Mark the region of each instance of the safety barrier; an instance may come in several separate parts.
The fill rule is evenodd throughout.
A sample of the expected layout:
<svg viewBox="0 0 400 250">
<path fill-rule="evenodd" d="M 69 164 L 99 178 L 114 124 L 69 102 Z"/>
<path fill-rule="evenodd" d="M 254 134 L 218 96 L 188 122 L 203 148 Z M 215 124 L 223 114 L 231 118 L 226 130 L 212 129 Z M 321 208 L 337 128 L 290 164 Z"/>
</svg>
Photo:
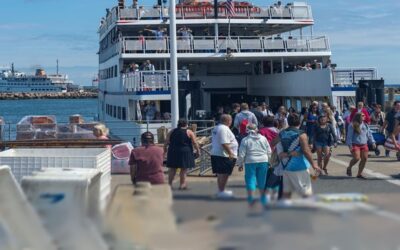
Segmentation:
<svg viewBox="0 0 400 250">
<path fill-rule="evenodd" d="M 57 243 L 58 249 L 84 249 L 91 250 L 99 249 L 104 250 L 109 249 L 102 238 L 97 226 L 88 217 L 88 213 L 96 213 L 97 210 L 88 204 L 91 202 L 98 206 L 95 201 L 99 199 L 99 172 L 80 170 L 80 173 L 71 174 L 56 172 L 49 172 L 23 178 L 21 184 L 29 200 L 38 212 L 47 229 Z"/>
<path fill-rule="evenodd" d="M 352 85 L 360 80 L 372 80 L 377 79 L 377 70 L 374 68 L 358 68 L 356 69 L 336 69 L 332 70 L 333 82 L 333 84 L 337 86 L 341 86 Z"/>
<path fill-rule="evenodd" d="M 27 249 L 37 250 L 42 249 L 46 249 L 53 250 L 57 249 L 52 239 L 43 226 L 38 215 L 32 206 L 29 204 L 27 199 L 21 188 L 13 176 L 8 166 L 0 166 L 0 198 L 2 202 L 0 204 L 0 249 L 8 249 L 12 250 Z"/>
<path fill-rule="evenodd" d="M 156 71 L 142 71 L 126 73 L 122 75 L 123 82 L 123 86 L 125 91 L 136 92 L 164 91 L 169 91 L 171 87 L 170 71 L 166 70 L 158 70 Z M 178 70 L 178 79 L 181 81 L 189 81 L 189 70 Z"/>
</svg>

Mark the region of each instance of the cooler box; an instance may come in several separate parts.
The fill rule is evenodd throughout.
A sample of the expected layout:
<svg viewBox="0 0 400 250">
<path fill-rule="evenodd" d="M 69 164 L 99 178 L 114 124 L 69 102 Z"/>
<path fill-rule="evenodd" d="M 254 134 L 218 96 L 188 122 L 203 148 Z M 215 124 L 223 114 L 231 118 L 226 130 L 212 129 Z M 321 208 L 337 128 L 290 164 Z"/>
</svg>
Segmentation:
<svg viewBox="0 0 400 250">
<path fill-rule="evenodd" d="M 130 172 L 129 160 L 131 152 L 133 148 L 133 147 L 130 142 L 126 142 L 128 143 L 124 143 L 116 145 L 112 147 L 112 161 L 111 165 L 112 165 L 111 169 L 111 173 L 114 174 L 129 174 Z"/>
</svg>

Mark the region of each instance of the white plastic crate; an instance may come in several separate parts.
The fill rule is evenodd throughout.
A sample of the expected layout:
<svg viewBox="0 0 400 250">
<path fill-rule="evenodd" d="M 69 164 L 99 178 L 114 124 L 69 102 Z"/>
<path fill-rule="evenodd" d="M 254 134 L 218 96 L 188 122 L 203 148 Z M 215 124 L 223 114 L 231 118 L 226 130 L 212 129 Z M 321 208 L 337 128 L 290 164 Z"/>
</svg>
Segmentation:
<svg viewBox="0 0 400 250">
<path fill-rule="evenodd" d="M 12 149 L 0 152 L 0 165 L 6 165 L 10 166 L 12 172 L 17 180 L 20 181 L 22 177 L 31 175 L 33 171 L 37 171 L 43 168 L 92 168 L 97 169 L 103 173 L 106 173 L 110 171 L 111 161 L 111 153 L 109 149 L 105 148 L 47 148 L 27 149 L 21 148 L 19 149 Z"/>
<path fill-rule="evenodd" d="M 108 203 L 108 199 L 110 195 L 111 191 L 111 170 L 101 173 L 101 177 L 99 179 L 99 185 L 98 190 L 95 190 L 96 194 L 95 195 L 97 199 L 93 201 L 98 205 L 95 205 L 100 212 L 104 213 Z M 91 169 L 75 168 L 61 168 L 63 169 L 55 168 L 45 168 L 39 171 L 34 171 L 32 174 L 35 176 L 60 176 L 60 178 L 73 178 L 80 175 L 86 176 L 90 177 L 93 172 L 92 171 L 86 172 Z M 90 212 L 91 215 L 95 215 L 98 213 Z M 92 169 L 92 170 L 96 172 L 100 170 Z"/>
</svg>

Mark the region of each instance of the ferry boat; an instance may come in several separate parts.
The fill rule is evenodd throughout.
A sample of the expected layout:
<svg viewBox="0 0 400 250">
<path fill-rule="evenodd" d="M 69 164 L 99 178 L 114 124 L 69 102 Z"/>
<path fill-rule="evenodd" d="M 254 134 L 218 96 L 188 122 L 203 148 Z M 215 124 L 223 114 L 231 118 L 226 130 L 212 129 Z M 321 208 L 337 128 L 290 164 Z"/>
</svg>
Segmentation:
<svg viewBox="0 0 400 250">
<path fill-rule="evenodd" d="M 73 85 L 73 81 L 69 79 L 67 75 L 57 73 L 48 75 L 43 69 L 37 69 L 34 75 L 28 75 L 22 72 L 14 71 L 14 64 L 12 67 L 7 69 L 0 70 L 0 93 L 23 93 L 42 92 L 66 92 L 68 87 Z"/>
<path fill-rule="evenodd" d="M 303 2 L 296 2 L 284 4 L 279 1 L 269 6 L 258 6 L 248 2 L 228 2 L 193 1 L 189 0 L 176 4 L 177 45 L 179 76 L 179 97 L 180 117 L 195 119 L 203 118 L 220 106 L 226 106 L 236 102 L 265 101 L 273 110 L 281 105 L 299 110 L 315 100 L 330 102 L 340 108 L 355 100 L 355 79 L 367 77 L 376 78 L 376 69 L 355 70 L 349 69 L 335 70 L 331 61 L 332 54 L 328 36 L 313 34 L 314 21 L 311 6 Z M 170 126 L 169 119 L 171 92 L 169 65 L 170 54 L 169 19 L 169 9 L 160 2 L 154 6 L 139 6 L 135 0 L 130 6 L 120 0 L 117 5 L 107 10 L 106 16 L 101 19 L 99 30 L 99 96 L 98 107 L 99 119 L 107 124 L 112 134 L 123 139 L 131 141 L 147 129 L 153 130 L 161 126 Z"/>
</svg>

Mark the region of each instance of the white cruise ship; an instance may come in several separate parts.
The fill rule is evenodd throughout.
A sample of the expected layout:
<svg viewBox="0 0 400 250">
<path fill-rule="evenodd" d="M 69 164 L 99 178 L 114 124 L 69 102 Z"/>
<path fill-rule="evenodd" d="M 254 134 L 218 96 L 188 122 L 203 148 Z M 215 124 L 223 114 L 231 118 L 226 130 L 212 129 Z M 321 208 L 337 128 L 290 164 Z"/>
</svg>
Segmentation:
<svg viewBox="0 0 400 250">
<path fill-rule="evenodd" d="M 37 69 L 34 75 L 28 75 L 22 72 L 15 71 L 13 66 L 7 69 L 6 68 L 0 71 L 0 93 L 32 93 L 37 92 L 41 93 L 66 92 L 68 87 L 73 85 L 73 81 L 69 79 L 67 75 L 61 74 L 51 74 L 47 75 L 43 69 Z"/>
<path fill-rule="evenodd" d="M 331 63 L 331 51 L 328 36 L 313 34 L 314 21 L 311 6 L 303 2 L 283 3 L 279 2 L 273 3 L 269 6 L 257 6 L 247 2 L 233 2 L 233 6 L 220 0 L 214 9 L 214 2 L 204 1 L 186 1 L 176 5 L 177 45 L 179 76 L 179 97 L 180 117 L 197 119 L 196 115 L 201 115 L 215 111 L 218 106 L 230 105 L 235 102 L 266 101 L 273 110 L 281 105 L 299 110 L 315 100 L 324 100 L 340 107 L 354 101 L 356 78 L 361 74 L 363 79 L 376 79 L 376 69 L 343 69 L 336 72 Z M 130 141 L 145 130 L 158 128 L 163 125 L 168 127 L 171 97 L 169 72 L 170 64 L 169 12 L 167 6 L 157 5 L 150 7 L 138 6 L 136 0 L 130 4 L 120 0 L 116 6 L 107 10 L 106 16 L 102 18 L 99 30 L 100 41 L 99 58 L 99 119 L 107 124 L 112 134 Z M 145 64 L 148 59 L 151 63 L 150 67 Z"/>
</svg>

